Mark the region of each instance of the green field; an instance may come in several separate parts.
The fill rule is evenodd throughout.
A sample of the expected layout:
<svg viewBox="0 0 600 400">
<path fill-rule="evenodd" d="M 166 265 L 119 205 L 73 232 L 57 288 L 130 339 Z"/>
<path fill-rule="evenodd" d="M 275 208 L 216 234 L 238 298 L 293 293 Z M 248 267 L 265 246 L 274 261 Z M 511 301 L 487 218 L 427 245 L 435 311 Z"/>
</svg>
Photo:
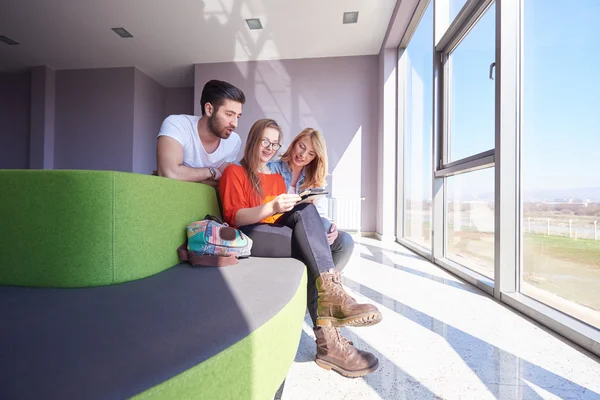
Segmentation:
<svg viewBox="0 0 600 400">
<path fill-rule="evenodd" d="M 524 256 L 523 275 L 524 280 L 537 287 L 593 309 L 600 311 L 600 241 L 588 240 L 578 240 L 560 237 L 550 237 L 533 234 L 524 234 L 523 252 Z"/>
<path fill-rule="evenodd" d="M 557 262 L 563 261 L 583 264 L 600 270 L 600 241 L 581 239 L 572 239 L 564 237 L 533 234 L 524 234 L 523 243 L 525 265 L 531 264 L 536 265 L 536 257 L 545 256 L 553 259 Z M 494 234 L 468 231 L 456 232 L 448 231 L 449 248 L 468 258 L 472 257 L 487 265 L 492 265 L 494 258 Z"/>
<path fill-rule="evenodd" d="M 523 238 L 523 280 L 536 287 L 566 299 L 596 310 L 600 311 L 600 241 L 585 239 L 573 239 L 566 237 L 524 233 Z M 471 229 L 454 232 L 451 225 L 448 230 L 447 241 L 448 257 L 486 276 L 493 278 L 494 256 L 494 235 L 490 233 L 478 232 Z M 419 229 L 412 231 L 408 223 L 407 231 L 419 235 L 412 240 L 429 248 L 429 224 L 425 221 Z"/>
<path fill-rule="evenodd" d="M 524 234 L 524 246 L 526 250 L 526 254 L 533 256 L 537 254 L 544 254 L 557 260 L 560 260 L 579 263 L 594 267 L 600 270 L 600 241 L 581 239 L 576 240 L 563 237 L 539 235 L 540 234 Z"/>
<path fill-rule="evenodd" d="M 569 300 L 596 310 L 600 311 L 600 241 L 550 236 L 535 234 L 524 234 L 523 241 L 523 280 L 539 288 Z M 494 243 L 494 235 L 489 233 L 467 232 L 454 232 L 450 231 L 448 237 L 448 251 L 472 261 L 477 264 L 467 266 L 489 277 L 493 277 Z"/>
<path fill-rule="evenodd" d="M 522 252 L 523 258 L 522 273 L 523 281 L 542 290 L 594 310 L 600 311 L 600 240 L 569 238 L 569 219 L 573 225 L 573 234 L 577 235 L 579 228 L 587 229 L 586 233 L 588 238 L 593 236 L 594 221 L 599 219 L 599 215 L 568 215 L 561 212 L 528 212 L 524 230 L 531 228 L 530 221 L 551 219 L 551 234 L 561 234 L 565 236 L 548 236 L 538 233 L 523 233 Z M 455 233 L 452 223 L 447 228 L 446 257 L 492 279 L 494 275 L 494 234 L 489 232 L 479 232 L 475 226 L 460 226 Z M 415 220 L 406 219 L 406 231 L 408 238 L 421 245 L 430 248 L 430 224 L 424 220 L 427 213 L 414 209 Z M 479 218 L 479 221 L 489 221 L 485 215 L 472 214 L 473 219 Z M 455 221 L 451 214 L 447 220 Z M 559 224 L 563 229 L 557 232 Z M 523 290 L 527 291 L 527 286 L 523 286 Z M 531 296 L 536 296 L 532 290 Z"/>
</svg>

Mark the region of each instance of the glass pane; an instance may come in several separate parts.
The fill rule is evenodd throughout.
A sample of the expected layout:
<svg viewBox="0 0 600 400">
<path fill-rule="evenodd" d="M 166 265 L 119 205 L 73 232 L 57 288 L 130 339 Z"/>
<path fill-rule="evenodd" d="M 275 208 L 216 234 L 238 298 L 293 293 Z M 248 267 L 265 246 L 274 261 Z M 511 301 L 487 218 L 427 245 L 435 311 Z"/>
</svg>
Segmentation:
<svg viewBox="0 0 600 400">
<path fill-rule="evenodd" d="M 404 128 L 405 136 L 405 226 L 404 233 L 405 237 L 426 248 L 431 248 L 430 228 L 432 196 L 432 111 L 433 79 L 433 2 L 430 3 L 419 25 L 403 55 L 406 59 L 407 68 Z"/>
<path fill-rule="evenodd" d="M 468 0 L 450 0 L 450 8 L 449 13 L 450 11 L 450 16 L 449 23 L 453 23 L 452 22 L 458 14 L 466 2 Z"/>
<path fill-rule="evenodd" d="M 449 119 L 449 161 L 454 161 L 495 148 L 495 81 L 489 79 L 490 66 L 495 60 L 495 2 L 491 6 L 450 56 L 450 88 Z"/>
<path fill-rule="evenodd" d="M 523 87 L 522 110 L 522 204 L 523 210 L 522 233 L 522 292 L 600 329 L 600 176 L 598 172 L 600 149 L 600 130 L 597 113 L 600 108 L 600 76 L 597 71 L 600 60 L 596 50 L 600 33 L 600 3 L 596 0 L 579 0 L 575 3 L 554 1 L 550 7 L 545 0 L 525 0 L 524 5 L 522 75 Z"/>
<path fill-rule="evenodd" d="M 446 257 L 489 278 L 494 279 L 494 228 L 495 223 L 494 200 L 494 168 L 488 168 L 483 170 L 468 173 L 447 178 L 446 225 Z"/>
</svg>

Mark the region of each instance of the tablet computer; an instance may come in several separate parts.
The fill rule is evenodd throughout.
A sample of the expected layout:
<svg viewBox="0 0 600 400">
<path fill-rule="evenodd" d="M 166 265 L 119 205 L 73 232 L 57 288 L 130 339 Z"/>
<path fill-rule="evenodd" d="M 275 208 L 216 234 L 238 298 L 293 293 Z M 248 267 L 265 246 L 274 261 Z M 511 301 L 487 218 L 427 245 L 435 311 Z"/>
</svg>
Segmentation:
<svg viewBox="0 0 600 400">
<path fill-rule="evenodd" d="M 299 193 L 300 198 L 302 200 L 297 203 L 304 203 L 320 199 L 324 197 L 329 193 L 326 189 L 318 188 L 313 188 L 309 189 L 306 189 Z"/>
</svg>

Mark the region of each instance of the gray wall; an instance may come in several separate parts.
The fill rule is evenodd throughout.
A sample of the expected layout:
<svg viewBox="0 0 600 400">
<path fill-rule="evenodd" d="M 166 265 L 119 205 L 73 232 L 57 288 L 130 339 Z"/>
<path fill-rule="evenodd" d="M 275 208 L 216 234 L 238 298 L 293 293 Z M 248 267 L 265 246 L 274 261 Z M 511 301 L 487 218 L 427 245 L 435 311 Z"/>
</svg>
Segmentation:
<svg viewBox="0 0 600 400">
<path fill-rule="evenodd" d="M 329 161 L 329 187 L 334 197 L 365 197 L 362 208 L 362 231 L 376 231 L 377 179 L 377 147 L 378 143 L 377 126 L 378 77 L 379 73 L 377 56 L 344 57 L 231 63 L 199 64 L 195 65 L 195 93 L 194 100 L 195 114 L 200 116 L 200 98 L 204 83 L 211 79 L 220 79 L 230 82 L 244 91 L 247 99 L 237 131 L 244 141 L 252 124 L 258 119 L 268 117 L 278 121 L 284 132 L 284 145 L 289 144 L 292 138 L 304 128 L 311 127 L 322 130 L 327 142 Z"/>
<path fill-rule="evenodd" d="M 29 72 L 22 73 L 0 73 L 0 144 L 0 169 L 25 169 L 29 168 L 30 139 L 30 118 L 31 96 L 31 77 Z"/>
<path fill-rule="evenodd" d="M 135 72 L 133 128 L 133 172 L 144 174 L 149 174 L 156 169 L 156 138 L 164 117 L 165 105 L 165 89 L 155 81 L 137 68 Z"/>
<path fill-rule="evenodd" d="M 55 164 L 55 169 L 82 169 L 132 171 L 134 104 L 134 85 L 135 67 L 121 68 L 78 70 L 62 70 L 56 72 Z"/>
<path fill-rule="evenodd" d="M 38 66 L 31 69 L 31 103 L 30 136 L 30 152 L 29 167 L 33 169 L 54 169 L 54 154 L 55 104 L 56 74 L 55 70 L 46 66 Z"/>
<path fill-rule="evenodd" d="M 284 129 L 284 146 L 306 126 L 321 129 L 327 141 L 330 166 L 329 188 L 334 197 L 364 197 L 362 204 L 362 231 L 377 231 L 378 167 L 379 61 L 377 56 L 329 58 L 209 64 L 195 65 L 195 88 L 164 89 L 135 67 L 85 70 L 56 70 L 54 144 L 54 169 L 88 169 L 130 171 L 149 173 L 155 168 L 155 150 L 156 136 L 163 117 L 170 114 L 189 113 L 200 114 L 199 100 L 203 84 L 210 79 L 226 80 L 245 90 L 247 101 L 238 131 L 244 140 L 252 123 L 263 117 L 275 118 Z M 0 78 L 2 107 L 0 111 L 3 120 L 9 121 L 10 133 L 0 132 L 7 145 L 1 147 L 0 166 L 6 168 L 28 168 L 30 147 L 30 108 L 31 94 L 30 77 L 28 73 L 23 75 Z"/>
<path fill-rule="evenodd" d="M 193 114 L 194 88 L 164 88 L 135 67 L 55 71 L 45 66 L 39 66 L 26 73 L 12 74 L 0 74 L 0 139 L 4 143 L 0 148 L 0 168 L 25 168 L 114 170 L 150 174 L 156 167 L 156 137 L 162 121 L 167 115 L 184 113 Z"/>
<path fill-rule="evenodd" d="M 181 88 L 165 88 L 165 102 L 164 115 L 165 117 L 173 114 L 183 114 L 194 115 L 194 87 L 183 87 Z"/>
</svg>

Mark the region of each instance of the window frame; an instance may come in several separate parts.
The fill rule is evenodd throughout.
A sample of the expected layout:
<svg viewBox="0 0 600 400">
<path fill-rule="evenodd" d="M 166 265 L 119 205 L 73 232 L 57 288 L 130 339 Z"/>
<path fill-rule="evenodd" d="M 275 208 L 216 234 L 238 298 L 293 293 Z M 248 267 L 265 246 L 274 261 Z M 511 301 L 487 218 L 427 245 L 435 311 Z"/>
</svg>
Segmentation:
<svg viewBox="0 0 600 400">
<path fill-rule="evenodd" d="M 503 303 L 528 316 L 600 357 L 600 330 L 520 292 L 523 264 L 521 223 L 523 219 L 521 176 L 521 125 L 522 73 L 523 5 L 526 0 L 467 0 L 455 19 L 449 22 L 449 0 L 420 0 L 398 49 L 398 81 L 397 160 L 398 198 L 397 242 L 412 250 L 458 277 L 479 288 Z M 433 25 L 434 43 L 432 43 L 433 77 L 432 196 L 431 250 L 425 249 L 405 237 L 404 198 L 405 188 L 404 161 L 406 87 L 403 79 L 406 75 L 406 62 L 402 63 L 402 55 L 425 13 L 429 1 L 433 1 Z M 447 157 L 447 127 L 449 82 L 447 78 L 449 70 L 448 56 L 456 48 L 494 1 L 496 5 L 495 116 L 495 148 L 449 163 Z M 446 195 L 447 177 L 491 167 L 495 167 L 495 199 L 494 279 L 492 280 L 450 260 L 445 258 Z"/>
<path fill-rule="evenodd" d="M 425 14 L 430 3 L 431 3 L 435 14 L 435 0 L 420 0 L 416 7 L 410 22 L 405 33 L 402 38 L 398 47 L 397 67 L 398 75 L 398 92 L 397 96 L 398 106 L 397 133 L 397 206 L 396 237 L 398 242 L 406 246 L 428 260 L 433 261 L 433 224 L 430 224 L 430 236 L 431 244 L 430 248 L 423 247 L 422 245 L 411 239 L 406 235 L 406 205 L 405 201 L 406 185 L 406 179 L 405 175 L 406 167 L 406 160 L 404 152 L 406 143 L 407 131 L 405 122 L 407 109 L 407 85 L 405 84 L 408 66 L 406 60 L 403 56 L 412 38 Z M 432 142 L 435 140 L 435 127 L 433 127 Z M 436 166 L 432 166 L 432 178 Z M 433 214 L 431 219 L 433 222 Z"/>
</svg>

